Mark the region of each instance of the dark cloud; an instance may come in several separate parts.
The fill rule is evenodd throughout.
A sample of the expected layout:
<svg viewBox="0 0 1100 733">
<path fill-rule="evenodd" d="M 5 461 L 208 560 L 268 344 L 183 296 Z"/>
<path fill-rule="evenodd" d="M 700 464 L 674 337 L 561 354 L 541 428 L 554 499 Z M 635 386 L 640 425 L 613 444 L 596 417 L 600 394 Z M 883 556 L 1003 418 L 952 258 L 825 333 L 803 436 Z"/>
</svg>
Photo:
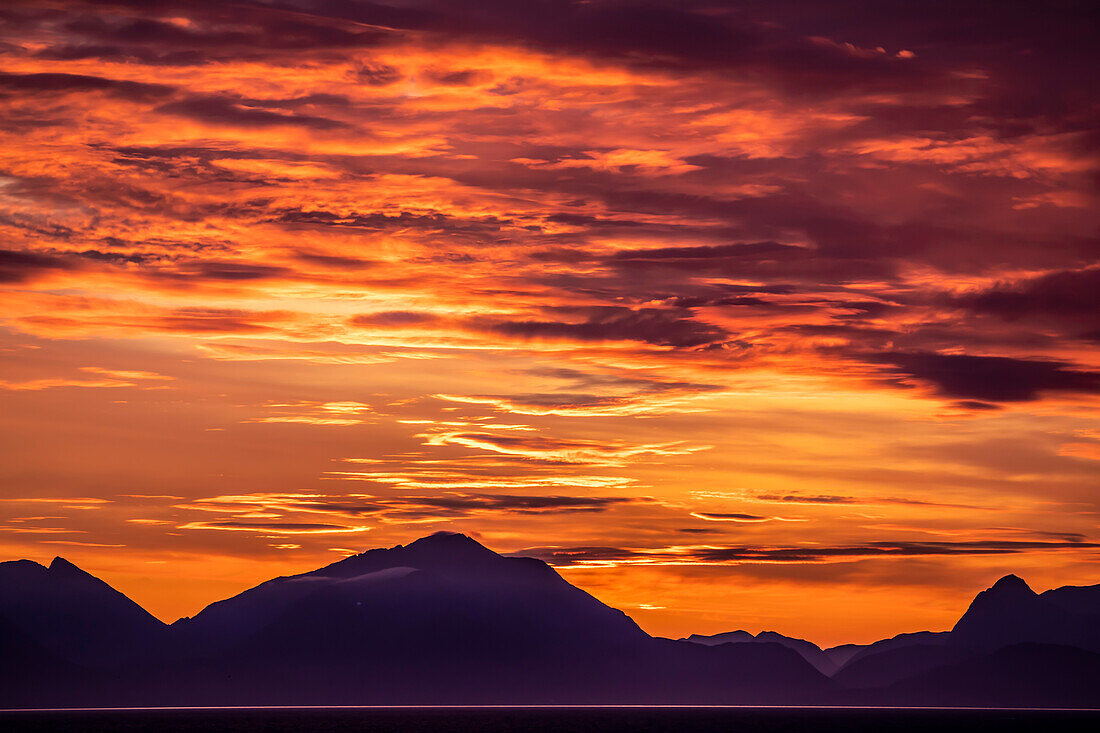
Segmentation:
<svg viewBox="0 0 1100 733">
<path fill-rule="evenodd" d="M 80 49 L 106 59 L 137 60 L 148 63 L 206 63 L 237 58 L 247 59 L 274 52 L 310 51 L 322 48 L 350 48 L 375 46 L 394 35 L 384 30 L 332 22 L 318 16 L 281 12 L 262 3 L 239 3 L 232 11 L 219 3 L 200 0 L 193 3 L 158 3 L 158 10 L 166 14 L 164 19 L 153 17 L 151 13 L 135 13 L 133 17 L 114 15 L 75 14 L 62 26 L 69 36 L 83 39 L 82 43 L 69 46 L 70 54 Z M 173 14 L 197 21 L 185 26 L 167 21 Z M 64 51 L 50 49 L 49 54 L 56 56 Z"/>
<path fill-rule="evenodd" d="M 397 28 L 435 32 L 440 41 L 488 41 L 629 64 L 638 67 L 676 73 L 706 71 L 737 72 L 745 77 L 770 79 L 797 93 L 835 92 L 844 89 L 875 89 L 898 84 L 930 84 L 937 76 L 922 65 L 881 53 L 854 53 L 848 48 L 789 33 L 780 27 L 753 22 L 742 14 L 701 2 L 614 2 L 578 3 L 567 0 L 539 0 L 518 6 L 505 0 L 472 4 L 441 0 L 401 9 L 370 3 L 326 2 L 300 2 L 299 6 L 320 15 Z"/>
<path fill-rule="evenodd" d="M 278 522 L 247 522 L 231 520 L 223 521 L 212 521 L 194 522 L 181 526 L 182 529 L 215 529 L 265 532 L 308 533 L 315 532 L 320 533 L 349 530 L 345 525 L 318 523 Z"/>
<path fill-rule="evenodd" d="M 783 494 L 765 493 L 753 495 L 755 499 L 762 501 L 799 504 L 856 505 L 899 505 L 971 509 L 980 508 L 970 505 L 930 501 L 903 497 L 860 497 L 844 495 L 835 495 Z"/>
<path fill-rule="evenodd" d="M 1080 270 L 1050 272 L 1035 278 L 1009 283 L 1001 283 L 990 289 L 954 298 L 954 303 L 978 313 L 996 315 L 1007 321 L 1034 320 L 1059 324 L 1067 335 L 1089 337 L 1090 332 L 1100 327 L 1100 267 Z"/>
<path fill-rule="evenodd" d="M 410 311 L 385 311 L 354 316 L 349 321 L 352 325 L 362 327 L 385 327 L 397 328 L 430 324 L 440 319 L 437 315 L 430 313 Z"/>
<path fill-rule="evenodd" d="M 897 264 L 880 250 L 878 259 L 870 259 L 870 251 L 861 252 L 810 248 L 769 241 L 715 245 L 706 245 L 617 251 L 606 260 L 608 265 L 636 276 L 642 273 L 651 278 L 654 273 L 675 272 L 697 276 L 709 275 L 770 280 L 801 280 L 845 283 L 871 278 L 893 277 Z M 853 237 L 829 233 L 829 225 L 820 222 L 806 228 L 816 233 L 815 239 L 823 242 L 842 237 L 850 241 L 867 242 L 869 238 L 863 233 L 855 233 Z M 759 220 L 765 213 L 762 199 L 753 199 L 761 208 L 748 215 Z M 715 208 L 728 216 L 734 214 L 732 205 L 715 204 Z M 702 203 L 696 200 L 691 207 L 702 208 Z M 799 204 L 791 201 L 791 209 L 798 210 Z M 788 225 L 798 226 L 792 217 Z M 769 292 L 767 285 L 757 292 Z M 881 239 L 876 234 L 871 241 Z"/>
<path fill-rule="evenodd" d="M 864 45 L 913 50 L 922 58 L 934 58 L 940 62 L 981 67 L 993 83 L 989 96 L 974 103 L 988 122 L 1007 134 L 1020 134 L 1041 124 L 1056 129 L 1075 129 L 1087 120 L 1096 123 L 1095 109 L 1088 106 L 1091 92 L 1077 83 L 1076 71 L 1094 63 L 1099 33 L 1091 18 L 1091 4 L 1074 0 L 1057 0 L 1044 4 L 1041 9 L 1028 2 L 999 3 L 997 13 L 989 13 L 989 5 L 982 0 L 934 0 L 916 5 L 900 0 L 883 0 L 870 7 L 854 0 L 800 1 L 780 3 L 751 0 L 740 4 L 746 13 L 780 23 L 794 33 L 826 35 Z"/>
<path fill-rule="evenodd" d="M 572 339 L 582 341 L 611 341 L 620 340 L 639 341 L 663 346 L 682 347 L 701 346 L 727 337 L 728 333 L 721 327 L 695 320 L 674 311 L 652 308 L 632 309 L 614 306 L 596 306 L 584 308 L 556 308 L 549 311 L 566 316 L 579 316 L 582 321 L 520 320 L 493 322 L 479 321 L 471 324 L 476 328 L 510 336 L 530 338 Z"/>
<path fill-rule="evenodd" d="M 494 217 L 487 217 L 479 219 L 466 219 L 439 213 L 424 214 L 405 212 L 390 214 L 378 212 L 366 214 L 349 213 L 345 214 L 321 210 L 285 210 L 277 213 L 271 220 L 276 223 L 380 231 L 414 228 L 421 231 L 448 234 L 470 234 L 484 236 L 499 232 L 504 222 Z"/>
<path fill-rule="evenodd" d="M 77 269 L 69 259 L 51 255 L 33 252 L 12 250 L 0 249 L 0 283 L 22 283 L 32 280 L 38 276 L 52 271 Z"/>
<path fill-rule="evenodd" d="M 835 561 L 903 557 L 935 557 L 1003 555 L 1100 548 L 1100 543 L 1083 542 L 1074 538 L 1060 541 L 981 540 L 953 542 L 873 542 L 859 545 L 823 547 L 762 547 L 736 546 L 691 548 L 687 550 L 667 549 L 641 549 L 599 546 L 529 548 L 510 554 L 540 558 L 553 566 L 564 567 L 588 564 L 688 564 L 733 565 L 744 563 L 822 563 Z"/>
<path fill-rule="evenodd" d="M 45 73 L 19 74 L 0 72 L 0 89 L 10 90 L 22 94 L 37 93 L 103 91 L 131 101 L 145 101 L 170 95 L 175 91 L 173 87 L 157 84 L 110 79 L 101 77 L 63 73 Z"/>
<path fill-rule="evenodd" d="M 274 126 L 296 126 L 316 130 L 329 130 L 347 126 L 342 122 L 310 114 L 288 113 L 269 108 L 277 106 L 258 100 L 248 100 L 221 95 L 192 95 L 183 99 L 162 105 L 157 108 L 158 112 L 180 116 L 208 123 L 248 128 L 262 128 Z"/>
<path fill-rule="evenodd" d="M 774 518 L 766 516 L 742 513 L 725 513 L 703 512 L 694 512 L 693 515 L 703 519 L 717 521 L 750 522 L 765 522 Z"/>
<path fill-rule="evenodd" d="M 299 251 L 294 254 L 295 259 L 307 263 L 335 270 L 361 270 L 376 266 L 376 261 L 353 257 Z"/>
<path fill-rule="evenodd" d="M 275 278 L 287 275 L 289 271 L 285 268 L 275 266 L 238 262 L 232 262 L 211 260 L 196 263 L 192 271 L 185 271 L 181 274 L 188 278 L 197 277 L 201 279 L 239 281 Z"/>
<path fill-rule="evenodd" d="M 978 400 L 960 400 L 952 403 L 951 405 L 960 409 L 976 411 L 993 411 L 1003 409 L 1001 406 L 993 403 L 977 401 Z"/>
<path fill-rule="evenodd" d="M 450 70 L 451 71 L 434 69 L 426 71 L 425 75 L 427 78 L 436 83 L 449 86 L 469 86 L 477 84 L 492 78 L 490 74 L 476 69 Z"/>
<path fill-rule="evenodd" d="M 364 62 L 357 65 L 356 72 L 358 80 L 372 86 L 383 86 L 391 84 L 401 78 L 401 74 L 399 70 L 394 67 L 387 65 L 368 62 Z"/>
<path fill-rule="evenodd" d="M 623 388 L 645 393 L 656 393 L 690 391 L 695 392 L 717 391 L 723 388 L 719 385 L 690 382 L 664 380 L 657 377 L 640 377 L 632 374 L 614 373 L 593 373 L 565 367 L 544 367 L 524 370 L 525 374 L 568 381 L 573 387 L 596 388 L 600 387 Z"/>
<path fill-rule="evenodd" d="M 944 397 L 993 403 L 1030 401 L 1038 399 L 1045 393 L 1056 392 L 1075 394 L 1100 394 L 1100 373 L 1074 369 L 1065 362 L 922 352 L 888 352 L 860 357 L 870 362 L 890 365 L 889 372 L 899 375 L 898 386 L 908 386 L 910 378 L 931 384 L 939 395 Z"/>
<path fill-rule="evenodd" d="M 490 515 L 530 515 L 592 513 L 604 512 L 615 507 L 648 502 L 644 497 L 544 495 L 446 492 L 433 495 L 354 496 L 328 496 L 281 494 L 260 494 L 202 499 L 176 506 L 180 509 L 194 509 L 237 515 L 244 511 L 258 510 L 281 516 L 277 522 L 255 522 L 232 518 L 211 522 L 193 522 L 188 528 L 254 529 L 313 531 L 345 526 L 325 523 L 304 523 L 284 520 L 304 514 L 323 514 L 359 522 L 369 519 L 392 523 L 418 522 Z"/>
<path fill-rule="evenodd" d="M 583 497 L 552 495 L 456 494 L 446 494 L 435 496 L 406 496 L 383 498 L 364 503 L 341 501 L 302 501 L 283 505 L 288 509 L 332 512 L 348 516 L 384 515 L 388 518 L 413 520 L 431 517 L 459 517 L 483 512 L 525 514 L 587 512 L 601 512 L 615 506 L 634 503 L 645 500 L 632 497 Z"/>
</svg>

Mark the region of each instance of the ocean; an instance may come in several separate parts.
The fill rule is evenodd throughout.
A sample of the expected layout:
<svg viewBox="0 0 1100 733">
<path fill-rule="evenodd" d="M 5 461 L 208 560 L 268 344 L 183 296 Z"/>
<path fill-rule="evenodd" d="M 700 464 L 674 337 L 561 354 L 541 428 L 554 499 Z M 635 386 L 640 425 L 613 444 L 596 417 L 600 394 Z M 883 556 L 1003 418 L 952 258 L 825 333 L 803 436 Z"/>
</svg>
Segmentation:
<svg viewBox="0 0 1100 733">
<path fill-rule="evenodd" d="M 573 707 L 399 708 L 362 707 L 356 708 L 191 708 L 0 711 L 0 731 L 7 733 L 26 731 L 58 733 L 170 733 L 174 731 L 284 733 L 379 733 L 395 731 L 410 733 L 507 733 L 629 731 L 636 733 L 688 733 L 692 731 L 734 733 L 795 733 L 801 731 L 899 733 L 909 731 L 1016 731 L 1039 732 L 1100 730 L 1100 711 L 952 709 L 693 707 Z"/>
</svg>

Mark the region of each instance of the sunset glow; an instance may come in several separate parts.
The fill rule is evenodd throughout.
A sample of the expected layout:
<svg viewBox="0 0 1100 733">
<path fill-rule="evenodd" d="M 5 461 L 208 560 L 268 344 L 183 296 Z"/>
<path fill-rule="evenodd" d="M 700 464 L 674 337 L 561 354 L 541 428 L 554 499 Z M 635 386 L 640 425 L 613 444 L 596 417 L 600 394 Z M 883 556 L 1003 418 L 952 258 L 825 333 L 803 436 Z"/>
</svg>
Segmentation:
<svg viewBox="0 0 1100 733">
<path fill-rule="evenodd" d="M 921 4 L 781 3 L 450 2 L 446 0 L 106 3 L 5 2 L 0 17 L 0 559 L 68 557 L 168 622 L 267 579 L 446 529 L 465 533 L 497 551 L 542 557 L 574 583 L 661 636 L 769 629 L 821 643 L 865 642 L 906 631 L 949 628 L 977 590 L 1012 572 L 1038 590 L 1100 580 L 1100 280 L 1098 120 L 1087 5 L 1059 4 L 1047 14 L 964 2 L 916 17 Z"/>
</svg>

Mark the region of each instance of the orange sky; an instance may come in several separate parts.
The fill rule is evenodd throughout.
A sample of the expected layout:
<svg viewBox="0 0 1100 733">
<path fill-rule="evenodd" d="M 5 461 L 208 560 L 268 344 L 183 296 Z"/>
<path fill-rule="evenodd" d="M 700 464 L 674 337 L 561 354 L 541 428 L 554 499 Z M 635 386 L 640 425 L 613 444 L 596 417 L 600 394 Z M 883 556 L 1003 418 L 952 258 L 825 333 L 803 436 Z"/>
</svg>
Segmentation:
<svg viewBox="0 0 1100 733">
<path fill-rule="evenodd" d="M 13 2 L 0 15 L 0 558 L 67 556 L 169 621 L 275 575 L 304 571 L 365 548 L 403 543 L 440 529 L 464 531 L 500 552 L 530 552 L 659 635 L 770 629 L 828 644 L 951 626 L 975 592 L 1013 571 L 1039 589 L 1099 581 L 1100 367 L 1097 104 L 1075 81 L 1094 53 L 1087 22 L 1060 5 L 1042 17 L 1012 8 L 993 23 L 978 4 L 929 5 L 917 19 L 903 2 L 856 14 L 849 3 L 626 3 L 284 2 L 207 3 Z"/>
</svg>

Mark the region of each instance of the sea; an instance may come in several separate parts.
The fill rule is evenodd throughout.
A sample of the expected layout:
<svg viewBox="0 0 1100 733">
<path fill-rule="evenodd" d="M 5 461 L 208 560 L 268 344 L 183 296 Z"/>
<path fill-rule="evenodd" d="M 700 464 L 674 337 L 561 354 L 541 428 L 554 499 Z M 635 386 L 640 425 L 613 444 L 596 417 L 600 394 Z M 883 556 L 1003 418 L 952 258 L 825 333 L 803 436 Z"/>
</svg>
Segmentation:
<svg viewBox="0 0 1100 733">
<path fill-rule="evenodd" d="M 292 733 L 379 733 L 397 731 L 412 733 L 533 733 L 541 732 L 584 733 L 610 731 L 657 733 L 725 732 L 732 733 L 794 733 L 802 731 L 857 733 L 884 733 L 962 731 L 1021 731 L 1047 733 L 1054 731 L 1100 731 L 1100 710 L 1062 710 L 930 708 L 698 707 L 586 706 L 582 707 L 481 707 L 191 708 L 84 709 L 0 711 L 0 732 L 14 733 L 23 731 L 73 733 L 169 733 L 174 731 Z"/>
</svg>

